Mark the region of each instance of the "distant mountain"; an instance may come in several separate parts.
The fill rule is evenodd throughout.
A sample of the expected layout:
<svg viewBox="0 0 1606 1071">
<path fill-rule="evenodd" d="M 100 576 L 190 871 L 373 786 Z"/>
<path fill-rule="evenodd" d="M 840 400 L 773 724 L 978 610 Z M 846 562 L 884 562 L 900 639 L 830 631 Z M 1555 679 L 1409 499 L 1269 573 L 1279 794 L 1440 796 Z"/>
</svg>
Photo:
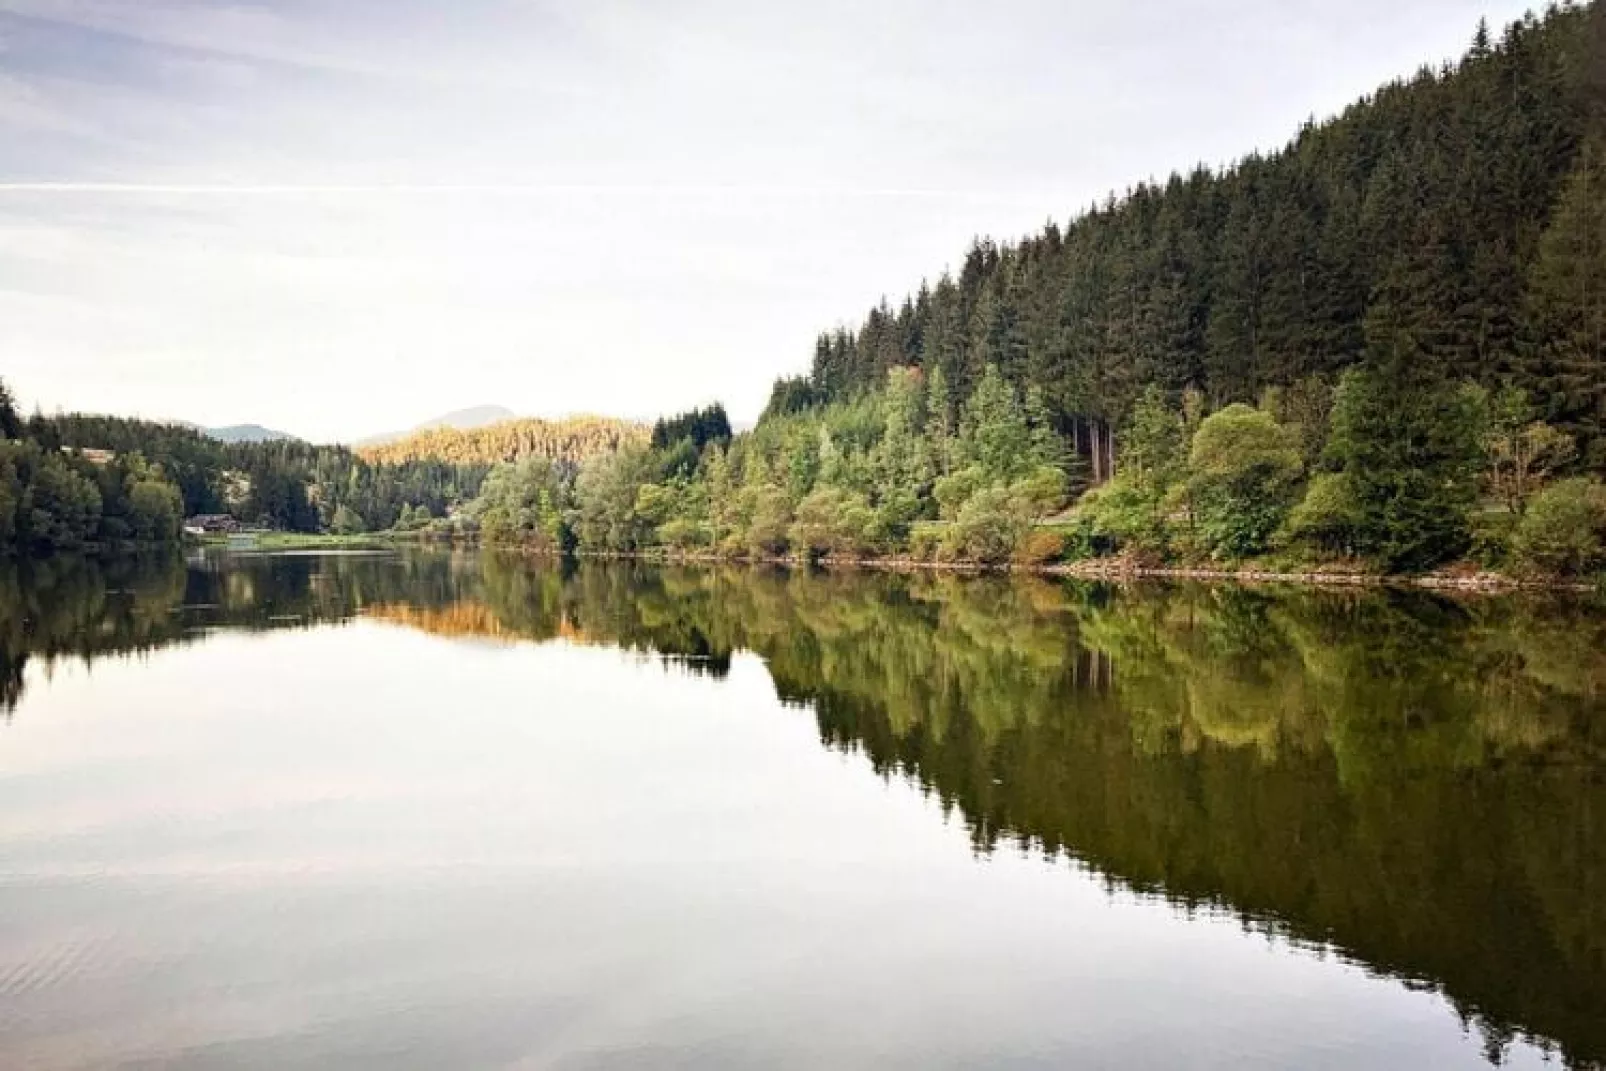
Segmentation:
<svg viewBox="0 0 1606 1071">
<path fill-rule="evenodd" d="M 408 430 L 384 433 L 357 440 L 354 445 L 359 448 L 369 448 L 395 442 L 422 432 L 444 429 L 470 430 L 516 419 L 516 414 L 504 406 L 486 405 L 457 410 L 419 424 Z"/>
<path fill-rule="evenodd" d="M 214 428 L 200 428 L 201 432 L 210 438 L 227 443 L 255 443 L 298 439 L 294 435 L 255 424 L 241 424 Z"/>
</svg>

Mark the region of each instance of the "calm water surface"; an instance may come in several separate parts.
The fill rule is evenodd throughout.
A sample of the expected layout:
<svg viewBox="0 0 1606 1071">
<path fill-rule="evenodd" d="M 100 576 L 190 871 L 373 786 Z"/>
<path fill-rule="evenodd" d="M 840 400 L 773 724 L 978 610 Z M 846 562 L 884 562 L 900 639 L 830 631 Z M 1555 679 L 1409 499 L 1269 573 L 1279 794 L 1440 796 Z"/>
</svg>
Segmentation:
<svg viewBox="0 0 1606 1071">
<path fill-rule="evenodd" d="M 1087 1067 L 1594 1067 L 1606 1059 L 1606 609 L 1574 598 L 1449 600 L 1427 594 L 1185 588 L 1122 589 L 1039 581 L 540 565 L 486 555 L 249 556 L 0 570 L 0 1065 L 6 1068 Z"/>
</svg>

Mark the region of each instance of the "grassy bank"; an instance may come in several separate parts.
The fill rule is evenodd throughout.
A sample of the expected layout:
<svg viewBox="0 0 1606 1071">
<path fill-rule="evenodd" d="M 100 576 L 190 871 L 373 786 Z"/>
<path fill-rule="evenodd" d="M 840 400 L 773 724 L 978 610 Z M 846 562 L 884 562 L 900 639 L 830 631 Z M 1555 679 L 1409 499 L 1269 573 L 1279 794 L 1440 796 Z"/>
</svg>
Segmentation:
<svg viewBox="0 0 1606 1071">
<path fill-rule="evenodd" d="M 252 533 L 249 543 L 231 543 L 231 537 L 226 535 L 211 535 L 189 538 L 191 543 L 198 546 L 266 551 L 302 550 L 367 550 L 390 549 L 405 541 L 389 533 L 371 533 L 355 535 L 320 534 L 281 532 Z"/>
</svg>

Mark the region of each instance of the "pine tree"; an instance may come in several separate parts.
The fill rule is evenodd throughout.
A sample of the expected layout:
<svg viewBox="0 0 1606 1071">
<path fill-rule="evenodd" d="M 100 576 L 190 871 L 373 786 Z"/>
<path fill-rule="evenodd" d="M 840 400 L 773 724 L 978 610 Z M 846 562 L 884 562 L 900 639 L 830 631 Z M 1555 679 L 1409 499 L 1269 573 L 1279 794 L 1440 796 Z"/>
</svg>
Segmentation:
<svg viewBox="0 0 1606 1071">
<path fill-rule="evenodd" d="M 952 440 L 954 432 L 953 410 L 948 387 L 948 380 L 942 366 L 938 364 L 933 367 L 928 379 L 925 436 L 929 455 L 939 475 L 946 475 L 952 468 Z"/>
<path fill-rule="evenodd" d="M 1606 465 L 1606 150 L 1603 143 L 1590 143 L 1581 154 L 1543 239 L 1529 279 L 1529 328 L 1531 343 L 1531 378 L 1537 385 L 1536 395 L 1544 399 L 1545 417 L 1579 439 L 1594 466 Z"/>
<path fill-rule="evenodd" d="M 21 438 L 23 430 L 23 424 L 15 408 L 14 399 L 4 381 L 0 379 L 0 438 L 9 439 Z"/>
<path fill-rule="evenodd" d="M 1479 395 L 1436 380 L 1425 369 L 1411 335 L 1403 331 L 1378 344 L 1367 365 L 1346 372 L 1335 395 L 1326 459 L 1343 475 L 1357 506 L 1354 549 L 1396 571 L 1425 569 L 1463 553 L 1469 544 L 1469 512 L 1476 499 L 1483 462 L 1483 414 Z"/>
<path fill-rule="evenodd" d="M 988 365 L 974 393 L 966 404 L 962 419 L 958 452 L 966 463 L 976 465 L 993 479 L 1007 480 L 1023 473 L 1031 464 L 1031 435 L 1015 392 L 996 367 Z"/>
</svg>

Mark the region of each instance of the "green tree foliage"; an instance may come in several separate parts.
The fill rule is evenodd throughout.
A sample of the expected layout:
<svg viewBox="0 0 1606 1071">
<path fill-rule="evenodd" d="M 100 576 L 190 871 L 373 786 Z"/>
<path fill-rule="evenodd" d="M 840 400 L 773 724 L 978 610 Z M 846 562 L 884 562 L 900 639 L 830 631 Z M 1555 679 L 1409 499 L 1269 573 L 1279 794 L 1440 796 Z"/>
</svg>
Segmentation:
<svg viewBox="0 0 1606 1071">
<path fill-rule="evenodd" d="M 144 542 L 172 541 L 178 538 L 184 517 L 182 499 L 177 487 L 152 471 L 148 471 L 130 480 L 128 488 L 129 524 L 133 539 Z"/>
<path fill-rule="evenodd" d="M 987 480 L 1008 480 L 1022 474 L 1036 462 L 1033 436 L 1015 390 L 1004 377 L 996 365 L 989 364 L 964 407 L 956 449 L 957 459 L 962 466 L 976 466 Z"/>
<path fill-rule="evenodd" d="M 0 439 L 15 439 L 23 436 L 23 423 L 15 409 L 15 401 L 8 386 L 0 380 Z"/>
<path fill-rule="evenodd" d="M 1172 542 L 1170 516 L 1177 506 L 1172 495 L 1186 477 L 1187 446 L 1185 415 L 1172 406 L 1159 386 L 1151 385 L 1140 395 L 1120 436 L 1120 464 L 1114 479 L 1086 495 L 1077 508 L 1078 517 L 1094 552 L 1127 549 L 1148 554 L 1166 554 Z"/>
<path fill-rule="evenodd" d="M 1529 273 L 1528 314 L 1530 357 L 1526 370 L 1532 378 L 1531 391 L 1543 401 L 1544 417 L 1581 441 L 1593 466 L 1606 469 L 1606 136 L 1587 141 L 1565 183 Z"/>
<path fill-rule="evenodd" d="M 163 470 L 135 453 L 121 455 L 89 454 L 69 446 L 64 450 L 49 421 L 19 421 L 8 388 L 0 384 L 0 486 L 0 556 L 42 557 L 65 551 L 112 548 L 133 543 L 172 543 L 179 538 L 183 513 L 180 492 Z"/>
<path fill-rule="evenodd" d="M 788 534 L 787 544 L 801 556 L 812 558 L 827 556 L 851 557 L 862 553 L 871 545 L 874 519 L 871 509 L 862 496 L 840 487 L 822 486 L 810 492 L 797 506 Z"/>
<path fill-rule="evenodd" d="M 1318 554 L 1348 556 L 1355 554 L 1364 519 L 1356 494 L 1347 474 L 1340 472 L 1322 472 L 1313 476 L 1300 501 L 1291 510 L 1286 523 L 1286 532 L 1292 541 Z"/>
<path fill-rule="evenodd" d="M 745 549 L 753 556 L 763 558 L 784 554 L 790 547 L 790 532 L 792 520 L 792 509 L 785 493 L 773 485 L 762 483 L 744 488 L 743 513 L 747 520 L 745 527 Z"/>
<path fill-rule="evenodd" d="M 1531 497 L 1554 475 L 1571 464 L 1577 453 L 1576 443 L 1571 436 L 1545 422 L 1536 420 L 1526 392 L 1506 387 L 1490 399 L 1490 415 L 1485 441 L 1489 490 L 1512 513 L 1522 513 Z"/>
<path fill-rule="evenodd" d="M 1469 515 L 1476 500 L 1482 467 L 1485 408 L 1481 392 L 1424 380 L 1409 372 L 1410 353 L 1397 352 L 1383 369 L 1355 368 L 1345 373 L 1336 392 L 1326 458 L 1344 476 L 1359 516 L 1353 535 L 1355 551 L 1396 571 L 1428 568 L 1465 552 L 1470 542 Z"/>
<path fill-rule="evenodd" d="M 652 519 L 637 511 L 637 504 L 642 485 L 653 482 L 656 471 L 653 456 L 649 450 L 638 447 L 593 457 L 581 467 L 574 489 L 573 525 L 580 544 L 585 549 L 617 553 L 633 552 L 651 544 Z"/>
<path fill-rule="evenodd" d="M 331 532 L 340 535 L 346 535 L 359 534 L 367 531 L 367 524 L 360 514 L 347 505 L 340 505 L 336 511 L 331 526 Z"/>
<path fill-rule="evenodd" d="M 728 444 L 733 434 L 723 405 L 716 403 L 704 408 L 690 411 L 672 418 L 660 419 L 653 427 L 650 443 L 653 449 L 663 450 L 683 440 L 690 440 L 695 451 L 699 453 L 710 443 Z"/>
<path fill-rule="evenodd" d="M 1203 420 L 1193 438 L 1188 465 L 1190 494 L 1206 547 L 1224 558 L 1242 558 L 1264 553 L 1288 512 L 1302 467 L 1298 439 L 1269 414 L 1237 402 Z"/>
<path fill-rule="evenodd" d="M 811 378 L 806 375 L 779 379 L 775 383 L 763 414 L 766 417 L 779 417 L 802 412 L 821 403 L 824 399 L 821 391 L 817 390 Z M 822 360 L 816 357 L 817 366 Z"/>
<path fill-rule="evenodd" d="M 1135 484 L 1153 488 L 1158 495 L 1182 478 L 1187 453 L 1186 426 L 1182 414 L 1172 406 L 1161 389 L 1152 383 L 1138 399 L 1120 439 L 1120 472 Z"/>
<path fill-rule="evenodd" d="M 1606 568 L 1606 488 L 1598 479 L 1576 477 L 1558 482 L 1537 494 L 1519 523 L 1513 541 L 1513 551 L 1519 563 L 1546 573 L 1564 576 L 1581 576 Z"/>
<path fill-rule="evenodd" d="M 480 536 L 490 544 L 525 544 L 553 554 L 567 549 L 570 541 L 563 513 L 569 504 L 571 490 L 559 467 L 546 459 L 533 457 L 515 464 L 499 466 L 488 475 L 469 513 L 478 523 Z"/>
</svg>

